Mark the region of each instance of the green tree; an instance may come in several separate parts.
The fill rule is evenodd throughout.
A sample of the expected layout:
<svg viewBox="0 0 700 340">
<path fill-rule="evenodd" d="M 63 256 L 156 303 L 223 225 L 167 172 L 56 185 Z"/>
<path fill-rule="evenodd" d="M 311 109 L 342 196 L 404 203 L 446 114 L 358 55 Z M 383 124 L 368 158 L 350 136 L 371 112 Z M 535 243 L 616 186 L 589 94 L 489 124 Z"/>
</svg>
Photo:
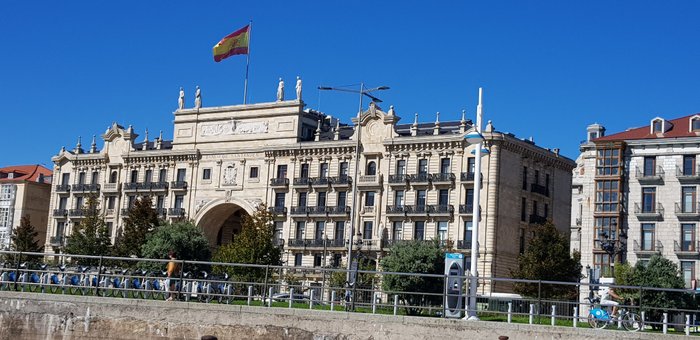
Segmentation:
<svg viewBox="0 0 700 340">
<path fill-rule="evenodd" d="M 178 260 L 210 261 L 211 257 L 211 252 L 208 241 L 202 230 L 189 221 L 180 221 L 172 223 L 166 223 L 159 226 L 151 233 L 146 236 L 146 241 L 142 246 L 142 254 L 144 258 L 163 259 L 167 258 L 169 252 L 174 251 Z M 151 262 L 139 264 L 141 267 L 161 270 L 165 267 L 165 263 L 156 263 Z M 207 266 L 195 265 L 189 265 L 184 268 L 184 271 L 190 271 L 194 272 L 207 269 Z"/>
<path fill-rule="evenodd" d="M 549 221 L 543 225 L 534 226 L 534 236 L 529 242 L 525 251 L 518 259 L 518 268 L 510 273 L 514 278 L 521 279 L 567 282 L 578 282 L 581 277 L 580 253 L 570 254 L 569 240 Z M 575 286 L 563 285 L 526 283 L 515 283 L 514 290 L 518 293 L 530 297 L 554 298 L 563 299 L 576 299 L 578 294 Z"/>
<path fill-rule="evenodd" d="M 73 229 L 72 234 L 68 237 L 64 252 L 68 254 L 81 255 L 110 255 L 111 239 L 102 215 L 99 210 L 99 201 L 93 194 L 87 198 L 84 208 L 83 206 L 84 215 L 83 219 L 75 223 Z M 72 260 L 81 265 L 93 266 L 99 263 L 99 259 L 76 258 Z"/>
<path fill-rule="evenodd" d="M 123 230 L 119 232 L 114 248 L 114 256 L 128 257 L 133 256 L 138 257 L 142 257 L 141 249 L 146 240 L 147 235 L 153 231 L 158 226 L 159 222 L 157 212 L 152 206 L 152 201 L 150 196 L 143 196 L 135 201 L 124 220 Z"/>
<path fill-rule="evenodd" d="M 38 237 L 38 233 L 31 224 L 30 217 L 27 215 L 20 219 L 20 225 L 13 230 L 11 237 L 11 249 L 16 251 L 25 252 L 42 252 L 44 247 L 39 244 Z M 32 262 L 40 261 L 41 257 L 39 256 L 31 256 L 27 259 Z M 13 256 L 13 260 L 17 260 L 22 263 L 26 257 L 22 256 L 22 258 L 16 259 Z"/>
<path fill-rule="evenodd" d="M 268 265 L 276 266 L 281 264 L 281 250 L 274 239 L 273 215 L 261 204 L 253 215 L 244 217 L 241 232 L 235 236 L 233 242 L 220 247 L 212 258 L 214 262 Z M 227 273 L 237 281 L 250 282 L 263 282 L 266 275 L 272 275 L 266 268 L 229 266 L 214 266 L 214 273 Z"/>
<path fill-rule="evenodd" d="M 388 255 L 382 259 L 381 264 L 384 271 L 393 272 L 428 274 L 444 274 L 444 249 L 440 248 L 439 241 L 434 241 L 409 241 L 398 243 L 391 247 Z M 440 294 L 444 289 L 443 279 L 435 277 L 392 275 L 386 274 L 383 278 L 382 288 L 387 291 L 433 293 Z M 399 298 L 406 307 L 407 315 L 419 315 L 423 309 L 414 307 L 438 303 L 442 300 L 442 296 L 434 295 L 399 293 Z"/>
</svg>

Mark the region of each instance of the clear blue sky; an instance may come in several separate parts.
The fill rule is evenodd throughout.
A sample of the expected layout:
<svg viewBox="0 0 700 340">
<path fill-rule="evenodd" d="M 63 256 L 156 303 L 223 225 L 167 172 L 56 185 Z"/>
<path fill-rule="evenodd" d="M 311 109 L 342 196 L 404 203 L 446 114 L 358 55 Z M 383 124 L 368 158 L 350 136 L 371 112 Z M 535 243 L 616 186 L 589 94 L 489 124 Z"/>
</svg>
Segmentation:
<svg viewBox="0 0 700 340">
<path fill-rule="evenodd" d="M 381 94 L 385 107 L 393 104 L 404 122 L 410 122 L 417 111 L 421 122 L 432 122 L 438 110 L 442 121 L 459 119 L 462 108 L 473 118 L 478 86 L 484 87 L 485 120 L 492 120 L 498 130 L 511 132 L 524 139 L 532 135 L 539 146 L 562 149 L 564 155 L 575 158 L 588 123 L 603 123 L 611 132 L 645 124 L 654 116 L 674 118 L 700 111 L 700 1 L 525 1 L 437 2 L 415 1 L 222 1 L 201 3 L 174 1 L 8 1 L 3 3 L 0 18 L 0 146 L 0 166 L 27 163 L 51 164 L 50 158 L 63 146 L 73 148 L 79 135 L 88 149 L 92 134 L 100 135 L 113 120 L 123 125 L 132 124 L 140 135 L 146 127 L 154 138 L 159 130 L 172 139 L 172 120 L 180 85 L 186 89 L 188 106 L 192 106 L 194 87 L 200 85 L 205 106 L 242 104 L 245 56 L 236 56 L 215 64 L 210 50 L 221 38 L 253 20 L 250 92 L 251 102 L 273 101 L 279 76 L 286 80 L 288 97 L 292 96 L 295 76 L 303 77 L 307 106 L 342 117 L 345 122 L 357 111 L 357 97 L 347 93 L 317 92 L 317 85 L 335 86 L 365 82 L 370 86 L 387 85 L 392 89 Z"/>
</svg>

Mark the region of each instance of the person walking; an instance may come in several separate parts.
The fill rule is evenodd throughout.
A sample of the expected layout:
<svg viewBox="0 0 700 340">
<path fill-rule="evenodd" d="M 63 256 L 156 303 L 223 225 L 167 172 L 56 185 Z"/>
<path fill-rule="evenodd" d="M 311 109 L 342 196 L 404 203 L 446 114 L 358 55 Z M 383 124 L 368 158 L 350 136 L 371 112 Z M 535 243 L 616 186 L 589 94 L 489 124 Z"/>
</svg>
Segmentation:
<svg viewBox="0 0 700 340">
<path fill-rule="evenodd" d="M 174 291 L 176 290 L 176 277 L 179 276 L 180 271 L 180 267 L 179 262 L 176 261 L 176 256 L 175 252 L 171 250 L 168 254 L 170 260 L 167 265 L 167 285 L 169 292 L 168 297 L 166 301 L 172 301 L 175 295 Z"/>
</svg>

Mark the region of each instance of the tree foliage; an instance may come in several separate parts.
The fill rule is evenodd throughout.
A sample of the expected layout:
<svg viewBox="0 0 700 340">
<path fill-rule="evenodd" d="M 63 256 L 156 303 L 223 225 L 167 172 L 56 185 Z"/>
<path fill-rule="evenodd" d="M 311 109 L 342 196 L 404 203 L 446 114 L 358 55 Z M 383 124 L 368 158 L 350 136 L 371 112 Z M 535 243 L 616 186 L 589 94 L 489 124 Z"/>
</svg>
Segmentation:
<svg viewBox="0 0 700 340">
<path fill-rule="evenodd" d="M 64 252 L 68 254 L 83 255 L 93 255 L 97 256 L 110 254 L 111 246 L 111 239 L 103 217 L 100 213 L 99 208 L 99 201 L 93 194 L 87 198 L 84 208 L 83 209 L 85 213 L 83 219 L 75 223 L 70 237 L 68 237 Z M 81 265 L 93 266 L 99 263 L 99 259 L 74 258 L 73 261 Z"/>
<path fill-rule="evenodd" d="M 281 265 L 281 250 L 274 239 L 274 234 L 273 215 L 266 209 L 264 205 L 260 205 L 255 213 L 251 216 L 244 217 L 240 234 L 236 235 L 231 243 L 221 246 L 217 251 L 213 258 L 214 262 L 266 265 Z M 214 273 L 227 273 L 237 281 L 250 282 L 260 282 L 264 281 L 266 273 L 266 268 L 250 267 L 224 266 L 214 266 Z"/>
<path fill-rule="evenodd" d="M 39 244 L 38 237 L 38 233 L 31 224 L 30 217 L 27 215 L 21 218 L 19 226 L 13 229 L 11 237 L 11 249 L 16 251 L 25 252 L 42 252 L 44 247 Z M 27 258 L 32 262 L 40 260 L 41 256 L 32 256 Z M 23 257 L 17 260 L 21 262 L 27 257 Z"/>
<path fill-rule="evenodd" d="M 529 242 L 525 251 L 518 259 L 518 268 L 510 273 L 514 278 L 521 279 L 566 282 L 578 282 L 581 277 L 580 253 L 569 254 L 569 241 L 550 221 L 548 223 L 534 227 L 534 236 Z M 575 286 L 529 283 L 515 283 L 514 290 L 518 293 L 530 297 L 569 299 L 576 299 L 577 291 Z"/>
<path fill-rule="evenodd" d="M 392 246 L 388 255 L 382 259 L 381 264 L 384 271 L 393 272 L 429 274 L 444 274 L 444 251 L 437 241 L 405 241 Z M 383 277 L 383 289 L 387 291 L 433 293 L 442 293 L 444 284 L 442 278 L 418 276 L 394 275 L 388 274 Z M 422 294 L 399 293 L 399 298 L 406 307 L 407 315 L 419 315 L 422 309 L 407 307 L 410 306 L 424 306 L 430 304 L 440 303 L 442 297 Z"/>
<path fill-rule="evenodd" d="M 142 257 L 142 247 L 146 240 L 147 235 L 153 231 L 159 224 L 157 212 L 152 206 L 152 201 L 150 196 L 143 196 L 135 201 L 124 220 L 123 230 L 119 234 L 115 243 L 114 252 L 114 256 L 130 257 L 128 256 Z"/>
<path fill-rule="evenodd" d="M 159 226 L 151 233 L 146 236 L 146 241 L 141 248 L 142 255 L 146 258 L 165 259 L 170 251 L 174 251 L 178 260 L 210 261 L 211 257 L 211 252 L 208 241 L 202 230 L 189 221 L 180 221 L 172 223 L 165 223 Z M 150 264 L 141 264 L 142 267 L 154 269 L 158 268 L 163 269 L 164 263 L 152 263 Z M 192 265 L 184 268 L 185 271 L 196 271 L 205 269 L 205 267 L 200 265 Z"/>
</svg>

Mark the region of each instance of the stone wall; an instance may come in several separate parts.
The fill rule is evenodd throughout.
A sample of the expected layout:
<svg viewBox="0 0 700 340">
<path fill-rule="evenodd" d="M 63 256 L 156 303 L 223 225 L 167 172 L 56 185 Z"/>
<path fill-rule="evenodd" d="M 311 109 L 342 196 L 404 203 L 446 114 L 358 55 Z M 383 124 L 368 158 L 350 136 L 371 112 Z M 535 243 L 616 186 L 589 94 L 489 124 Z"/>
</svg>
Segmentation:
<svg viewBox="0 0 700 340">
<path fill-rule="evenodd" d="M 489 322 L 471 322 L 436 318 L 393 316 L 297 309 L 273 308 L 125 299 L 86 297 L 8 292 L 0 292 L 0 339 L 198 339 L 205 335 L 214 335 L 221 339 L 430 339 L 440 338 L 461 339 L 497 339 L 501 336 L 507 336 L 511 339 L 569 339 L 573 340 L 597 338 L 618 339 L 669 339 L 673 337 L 653 334 L 543 326 Z"/>
</svg>

